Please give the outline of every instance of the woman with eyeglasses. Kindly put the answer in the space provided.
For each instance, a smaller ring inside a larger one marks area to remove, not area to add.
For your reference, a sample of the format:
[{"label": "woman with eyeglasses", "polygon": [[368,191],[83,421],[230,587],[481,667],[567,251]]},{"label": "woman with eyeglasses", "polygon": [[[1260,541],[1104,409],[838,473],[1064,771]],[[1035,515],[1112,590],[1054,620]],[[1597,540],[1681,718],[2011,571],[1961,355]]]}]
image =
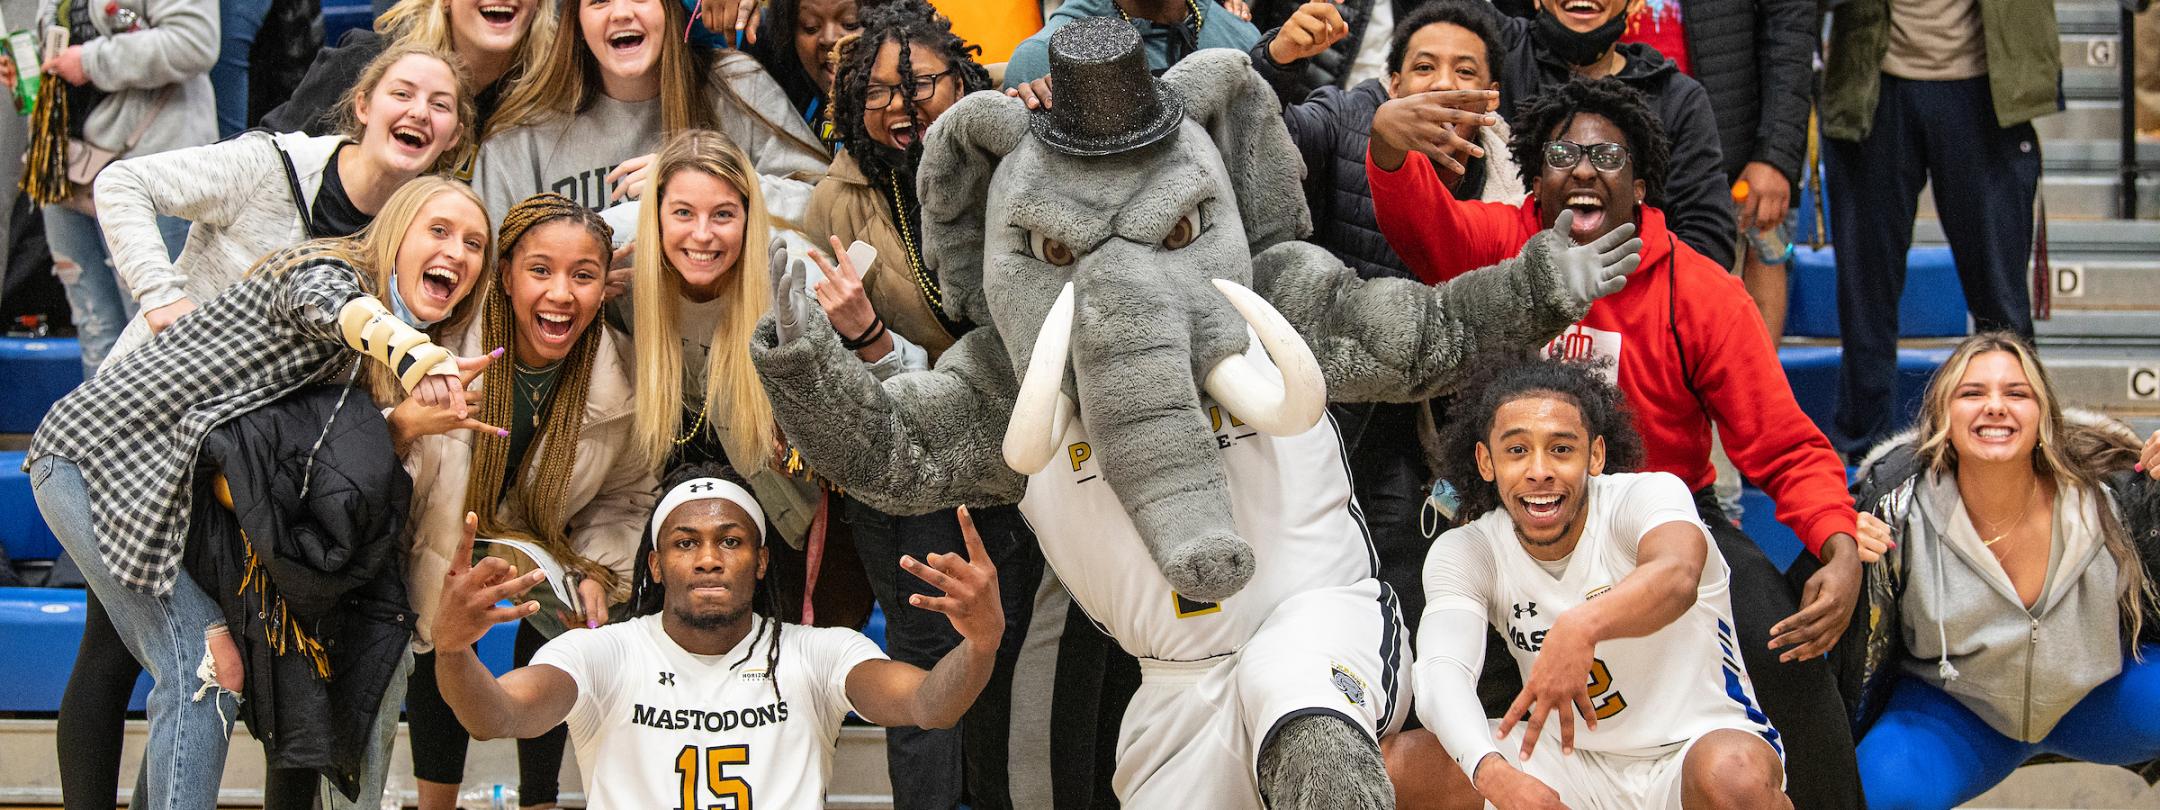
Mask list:
[{"label": "woman with eyeglasses", "polygon": [[[947,109],[968,93],[993,87],[987,70],[974,59],[978,49],[953,34],[947,21],[921,0],[900,0],[865,8],[860,36],[842,43],[834,75],[833,120],[843,147],[812,194],[804,233],[830,240],[833,257],[815,256],[825,278],[811,290],[836,329],[879,377],[925,368],[970,327],[949,317],[922,251],[922,218],[915,180],[924,134]],[[1048,766],[1011,758],[1007,729],[1049,725],[1009,722],[1015,657],[1026,634],[1043,564],[1033,536],[1012,505],[972,509],[975,524],[998,567],[1008,624],[999,674],[956,729],[888,728],[887,752],[896,808],[954,807],[962,799],[963,773],[975,807],[1037,806],[1018,796],[1008,796],[1008,759],[1015,770]],[[923,585],[899,574],[901,557],[958,553],[964,544],[954,510],[918,516],[891,516],[849,499],[844,510],[863,566],[887,619],[887,650],[897,661],[930,665],[960,641],[948,621],[908,601]],[[857,240],[877,249],[871,265],[857,267],[842,249]]]},{"label": "woman with eyeglasses", "polygon": [[[1545,349],[1549,355],[1611,361],[1647,450],[1642,469],[1674,474],[1687,482],[1729,568],[1739,651],[1762,707],[1787,744],[1788,791],[1798,807],[1859,807],[1860,790],[1851,734],[1824,654],[1839,642],[1861,589],[1855,515],[1841,460],[1827,439],[1796,403],[1763,323],[1740,280],[1683,240],[1658,204],[1665,189],[1673,149],[1658,115],[1642,94],[1616,78],[1560,84],[1519,110],[1510,147],[1531,192],[1518,206],[1454,199],[1425,154],[1411,151],[1393,171],[1378,166],[1377,146],[1366,161],[1380,229],[1410,269],[1431,284],[1513,256],[1538,232],[1555,228],[1574,241],[1616,251],[1637,236],[1641,267]],[[1726,515],[1716,499],[1710,456],[1713,428],[1740,472],[1772,496],[1778,517],[1807,548],[1790,567],[1790,581]]]}]

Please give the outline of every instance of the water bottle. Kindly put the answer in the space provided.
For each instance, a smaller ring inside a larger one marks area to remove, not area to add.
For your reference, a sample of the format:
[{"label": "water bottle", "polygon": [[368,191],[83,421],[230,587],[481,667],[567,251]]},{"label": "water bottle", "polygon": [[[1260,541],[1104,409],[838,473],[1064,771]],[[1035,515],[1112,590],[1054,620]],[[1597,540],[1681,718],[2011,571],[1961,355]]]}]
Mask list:
[{"label": "water bottle", "polygon": [[1794,248],[1790,240],[1790,228],[1786,223],[1781,222],[1771,228],[1758,230],[1748,234],[1748,240],[1758,261],[1766,265],[1776,266],[1788,263],[1793,256]]},{"label": "water bottle", "polygon": [[[1790,237],[1791,229],[1782,221],[1766,228],[1761,228],[1750,232],[1744,231],[1744,235],[1750,245],[1757,260],[1764,265],[1776,266],[1788,263],[1794,255]],[[1743,205],[1751,194],[1750,184],[1744,179],[1736,182],[1731,191],[1735,206]]]},{"label": "water bottle", "polygon": [[456,807],[460,810],[515,810],[519,806],[518,792],[514,789],[499,783],[490,786],[474,788],[460,794]]}]

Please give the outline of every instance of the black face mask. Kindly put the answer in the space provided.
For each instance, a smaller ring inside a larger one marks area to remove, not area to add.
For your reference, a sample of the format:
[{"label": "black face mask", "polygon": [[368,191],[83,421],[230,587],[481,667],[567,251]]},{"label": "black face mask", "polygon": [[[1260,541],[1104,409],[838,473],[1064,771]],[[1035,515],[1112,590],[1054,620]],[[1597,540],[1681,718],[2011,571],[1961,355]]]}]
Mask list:
[{"label": "black face mask", "polygon": [[1578,32],[1568,28],[1548,9],[1541,8],[1532,22],[1531,33],[1536,42],[1555,56],[1569,64],[1579,66],[1589,65],[1605,55],[1614,45],[1625,30],[1625,11],[1617,12],[1603,25],[1588,32]]}]

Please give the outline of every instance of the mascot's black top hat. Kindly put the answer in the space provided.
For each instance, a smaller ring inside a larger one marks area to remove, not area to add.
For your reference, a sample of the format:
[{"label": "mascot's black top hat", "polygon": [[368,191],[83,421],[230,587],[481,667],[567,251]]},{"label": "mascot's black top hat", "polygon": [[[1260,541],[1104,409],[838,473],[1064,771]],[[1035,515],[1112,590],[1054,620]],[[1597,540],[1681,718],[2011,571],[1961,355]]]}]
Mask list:
[{"label": "mascot's black top hat", "polygon": [[1051,35],[1048,52],[1055,103],[1051,109],[1031,112],[1030,131],[1050,148],[1066,154],[1087,157],[1111,155],[1153,144],[1176,131],[1185,114],[1172,88],[1151,75],[1140,37],[1131,24],[1112,16],[1079,20],[1062,27]]}]

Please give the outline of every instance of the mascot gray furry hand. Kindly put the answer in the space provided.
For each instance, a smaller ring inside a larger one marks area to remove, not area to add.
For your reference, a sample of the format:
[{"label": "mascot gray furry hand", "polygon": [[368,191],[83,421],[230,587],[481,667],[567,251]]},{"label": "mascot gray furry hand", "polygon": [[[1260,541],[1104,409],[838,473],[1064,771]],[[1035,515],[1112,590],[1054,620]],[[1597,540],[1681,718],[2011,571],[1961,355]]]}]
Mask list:
[{"label": "mascot gray furry hand", "polygon": [[1149,76],[1132,26],[1107,18],[1068,24],[1050,42],[1057,106],[1031,113],[1018,101],[987,91],[959,101],[929,129],[919,175],[926,257],[949,315],[975,325],[929,370],[879,382],[846,350],[816,304],[783,298],[751,347],[783,430],[812,466],[873,508],[910,515],[966,504],[1021,503],[1051,565],[1078,603],[1143,664],[1144,684],[1126,716],[1148,727],[1121,751],[1115,785],[1127,807],[1391,808],[1394,802],[1376,743],[1408,714],[1406,638],[1353,508],[1339,441],[1324,413],[1326,400],[1413,402],[1450,390],[1477,353],[1539,347],[1625,281],[1640,243],[1575,246],[1558,232],[1540,233],[1517,258],[1434,288],[1401,279],[1363,280],[1324,250],[1299,240],[1312,230],[1301,187],[1302,167],[1271,92],[1240,51],[1199,51],[1158,79]]}]

